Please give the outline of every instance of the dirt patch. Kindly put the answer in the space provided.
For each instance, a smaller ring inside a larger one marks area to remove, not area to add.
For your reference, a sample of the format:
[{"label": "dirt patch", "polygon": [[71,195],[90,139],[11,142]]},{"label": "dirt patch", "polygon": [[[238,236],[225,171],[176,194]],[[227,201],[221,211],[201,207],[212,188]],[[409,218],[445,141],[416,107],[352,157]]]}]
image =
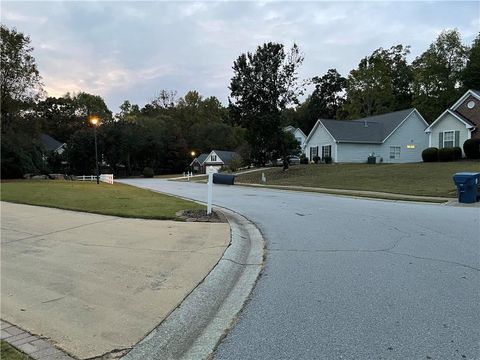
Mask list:
[{"label": "dirt patch", "polygon": [[180,218],[188,222],[201,222],[222,223],[226,223],[228,222],[224,215],[220,212],[212,209],[212,212],[209,216],[204,208],[200,210],[185,210],[177,212],[176,215]]}]

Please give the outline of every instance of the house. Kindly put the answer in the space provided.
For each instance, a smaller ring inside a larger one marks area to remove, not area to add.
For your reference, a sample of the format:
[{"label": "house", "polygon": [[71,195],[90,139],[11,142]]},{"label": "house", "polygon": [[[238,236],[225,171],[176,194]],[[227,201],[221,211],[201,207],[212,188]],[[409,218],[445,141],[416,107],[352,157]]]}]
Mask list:
[{"label": "house", "polygon": [[40,140],[44,149],[45,149],[47,153],[54,153],[58,155],[61,155],[65,150],[65,148],[66,144],[58,141],[50,136],[46,134],[42,133],[41,135],[40,133]]},{"label": "house", "polygon": [[438,148],[459,147],[463,149],[463,145],[466,140],[472,138],[480,138],[480,91],[476,90],[468,90],[453,106],[443,112],[425,131],[429,137],[429,146]]},{"label": "house", "polygon": [[206,153],[202,153],[191,162],[190,166],[195,173],[205,173],[205,171],[204,162],[207,157],[210,154]]},{"label": "house", "polygon": [[206,173],[206,168],[210,166],[214,167],[217,171],[228,165],[232,159],[237,153],[231,151],[213,150],[209,153],[203,153],[198,157],[192,161],[191,165],[196,172],[201,173]]},{"label": "house", "polygon": [[305,142],[307,137],[303,131],[299,128],[296,128],[292,126],[288,126],[284,128],[285,133],[286,132],[289,132],[293,134],[296,140],[299,142],[302,153],[305,153]]},{"label": "house", "polygon": [[308,136],[305,145],[306,154],[311,161],[316,155],[322,158],[331,157],[333,162],[343,162],[366,163],[369,156],[376,156],[376,162],[397,163],[418,162],[422,161],[421,153],[428,145],[428,137],[424,130],[428,125],[419,112],[415,108],[353,120],[335,120],[319,119]]}]

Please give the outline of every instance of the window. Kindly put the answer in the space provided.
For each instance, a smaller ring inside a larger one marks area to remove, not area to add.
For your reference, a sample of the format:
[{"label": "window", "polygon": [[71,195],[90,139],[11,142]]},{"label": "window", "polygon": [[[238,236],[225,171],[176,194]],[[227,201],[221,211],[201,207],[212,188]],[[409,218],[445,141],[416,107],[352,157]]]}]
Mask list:
[{"label": "window", "polygon": [[325,145],[327,146],[322,146],[322,158],[324,159],[326,157],[331,157],[331,145]]},{"label": "window", "polygon": [[390,159],[399,159],[400,157],[400,153],[401,147],[399,146],[390,146]]},{"label": "window", "polygon": [[318,156],[318,147],[310,147],[310,161],[313,161],[314,157]]},{"label": "window", "polygon": [[217,156],[215,155],[211,155],[211,160],[212,162],[216,162],[217,160]]},{"label": "window", "polygon": [[444,131],[443,142],[443,147],[446,148],[453,148],[454,146],[454,131],[446,131],[445,133]]},{"label": "window", "polygon": [[467,107],[470,109],[473,109],[475,107],[475,103],[474,101],[470,101],[467,103]]}]

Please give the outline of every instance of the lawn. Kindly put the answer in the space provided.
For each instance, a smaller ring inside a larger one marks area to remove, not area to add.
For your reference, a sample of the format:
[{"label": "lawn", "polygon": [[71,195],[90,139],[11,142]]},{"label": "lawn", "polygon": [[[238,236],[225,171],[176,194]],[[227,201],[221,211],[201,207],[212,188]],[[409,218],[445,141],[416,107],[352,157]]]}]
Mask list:
[{"label": "lawn", "polygon": [[175,213],[181,210],[201,209],[205,206],[196,203],[123,184],[113,184],[84,182],[49,180],[43,181],[9,181],[1,183],[1,200],[18,203],[51,207],[124,217],[130,217],[152,219],[178,219]]},{"label": "lawn", "polygon": [[1,348],[0,351],[0,358],[3,360],[28,360],[32,359],[28,356],[20,352],[6,342],[2,340],[0,343]]},{"label": "lawn", "polygon": [[[270,168],[264,172],[267,180],[267,185],[302,186],[335,189],[360,190],[385,192],[399,194],[446,197],[456,197],[456,188],[451,177],[455,172],[469,171],[480,172],[480,161],[463,161],[454,162],[395,164],[378,164],[374,165],[362,164],[316,164],[291,166],[285,173],[281,168]],[[261,184],[261,171],[237,176],[236,183],[248,183]]]}]

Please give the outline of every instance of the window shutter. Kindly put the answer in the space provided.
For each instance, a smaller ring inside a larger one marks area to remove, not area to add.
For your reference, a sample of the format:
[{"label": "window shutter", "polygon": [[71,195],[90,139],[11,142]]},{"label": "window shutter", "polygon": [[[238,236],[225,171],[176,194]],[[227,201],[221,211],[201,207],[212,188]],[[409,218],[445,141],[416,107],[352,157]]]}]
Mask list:
[{"label": "window shutter", "polygon": [[319,146],[315,147],[317,148],[317,158],[319,155]]},{"label": "window shutter", "polygon": [[439,135],[439,149],[443,148],[443,132],[440,132]]},{"label": "window shutter", "polygon": [[455,131],[455,141],[454,145],[455,147],[459,147],[459,143],[460,131]]}]

